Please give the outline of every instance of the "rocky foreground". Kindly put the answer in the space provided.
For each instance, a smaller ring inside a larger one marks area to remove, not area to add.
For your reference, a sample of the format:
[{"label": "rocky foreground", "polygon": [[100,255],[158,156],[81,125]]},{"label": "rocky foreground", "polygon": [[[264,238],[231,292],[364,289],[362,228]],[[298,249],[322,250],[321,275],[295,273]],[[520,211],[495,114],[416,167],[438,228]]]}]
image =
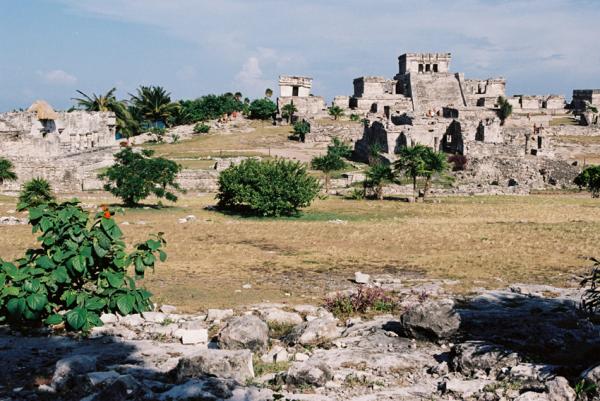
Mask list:
[{"label": "rocky foreground", "polygon": [[177,314],[175,308],[164,305],[154,312],[129,316],[103,315],[104,326],[93,330],[88,337],[82,338],[39,332],[34,335],[24,335],[8,327],[2,327],[0,337],[0,400],[78,400],[95,401],[118,400],[352,400],[356,401],[387,400],[600,400],[594,385],[600,386],[600,328],[578,311],[579,291],[542,286],[515,285],[504,291],[486,291],[466,299],[455,299],[446,294],[441,283],[381,277],[371,283],[396,294],[400,300],[399,312],[393,314],[340,320],[321,307],[305,305],[260,304],[235,312],[231,310],[208,310],[207,314],[189,315]]}]

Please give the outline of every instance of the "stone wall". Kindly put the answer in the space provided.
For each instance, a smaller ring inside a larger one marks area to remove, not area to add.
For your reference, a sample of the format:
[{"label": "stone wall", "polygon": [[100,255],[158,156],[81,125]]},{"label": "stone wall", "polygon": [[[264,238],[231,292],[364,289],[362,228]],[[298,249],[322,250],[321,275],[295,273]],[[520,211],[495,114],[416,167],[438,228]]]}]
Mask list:
[{"label": "stone wall", "polygon": [[361,122],[337,122],[327,123],[315,121],[310,121],[311,129],[310,133],[306,135],[305,143],[315,143],[317,142],[330,143],[333,137],[337,137],[345,142],[354,144],[357,141],[363,136],[364,126]]},{"label": "stone wall", "polygon": [[298,111],[294,115],[301,117],[312,117],[314,118],[322,116],[327,116],[327,109],[325,100],[321,97],[317,96],[300,97],[292,96],[285,97],[283,96],[278,98],[277,102],[279,114],[281,114],[283,106],[292,102]]}]

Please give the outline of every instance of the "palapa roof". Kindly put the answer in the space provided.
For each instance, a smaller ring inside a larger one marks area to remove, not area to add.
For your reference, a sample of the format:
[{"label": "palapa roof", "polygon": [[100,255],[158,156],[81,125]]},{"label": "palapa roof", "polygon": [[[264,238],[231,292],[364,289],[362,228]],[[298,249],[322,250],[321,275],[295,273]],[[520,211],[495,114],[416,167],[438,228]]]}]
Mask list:
[{"label": "palapa roof", "polygon": [[51,105],[44,100],[36,100],[28,109],[27,111],[36,113],[38,120],[57,120],[59,116],[53,109]]}]

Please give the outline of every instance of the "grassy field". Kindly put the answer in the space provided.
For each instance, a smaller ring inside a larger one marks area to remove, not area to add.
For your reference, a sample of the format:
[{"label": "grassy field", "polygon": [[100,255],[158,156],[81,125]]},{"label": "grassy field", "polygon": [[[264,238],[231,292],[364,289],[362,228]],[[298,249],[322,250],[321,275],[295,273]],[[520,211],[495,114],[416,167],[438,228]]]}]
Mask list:
[{"label": "grassy field", "polygon": [[[459,280],[459,284],[451,287],[455,291],[468,291],[476,287],[503,287],[515,281],[564,285],[576,285],[575,275],[583,273],[589,264],[585,257],[600,256],[600,203],[583,194],[486,197],[448,197],[435,204],[414,204],[397,201],[355,201],[333,198],[317,201],[299,218],[263,219],[228,216],[204,208],[216,203],[212,196],[187,194],[173,207],[162,209],[129,209],[116,220],[131,223],[122,227],[129,243],[142,240],[151,232],[164,231],[168,242],[169,259],[147,278],[146,284],[156,295],[156,301],[174,304],[189,312],[215,306],[233,306],[262,300],[318,303],[326,292],[345,286],[355,271],[389,273],[404,277],[445,278]],[[16,258],[36,242],[28,226],[0,226],[0,254],[6,261]],[[94,204],[115,201],[102,194],[85,194],[80,196],[83,203]],[[0,200],[0,215],[7,215],[15,205],[14,199],[5,197]],[[196,215],[197,221],[179,224],[177,219],[190,214]],[[241,289],[245,283],[252,284],[252,289]]]}]

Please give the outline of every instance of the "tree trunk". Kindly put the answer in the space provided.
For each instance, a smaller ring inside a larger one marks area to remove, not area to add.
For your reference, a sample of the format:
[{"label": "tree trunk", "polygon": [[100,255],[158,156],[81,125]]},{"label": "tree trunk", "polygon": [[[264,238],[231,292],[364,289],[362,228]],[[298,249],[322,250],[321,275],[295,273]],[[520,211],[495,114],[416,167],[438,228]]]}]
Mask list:
[{"label": "tree trunk", "polygon": [[325,193],[328,194],[329,190],[329,179],[330,181],[329,173],[326,173],[325,176]]},{"label": "tree trunk", "polygon": [[423,198],[424,202],[426,200],[427,194],[428,191],[431,184],[431,177],[427,175],[424,187]]},{"label": "tree trunk", "polygon": [[384,199],[383,192],[383,186],[380,185],[376,187],[377,197],[378,200],[382,200]]},{"label": "tree trunk", "polygon": [[417,177],[415,174],[413,177],[413,193],[415,201],[417,201],[418,196],[417,189]]}]

